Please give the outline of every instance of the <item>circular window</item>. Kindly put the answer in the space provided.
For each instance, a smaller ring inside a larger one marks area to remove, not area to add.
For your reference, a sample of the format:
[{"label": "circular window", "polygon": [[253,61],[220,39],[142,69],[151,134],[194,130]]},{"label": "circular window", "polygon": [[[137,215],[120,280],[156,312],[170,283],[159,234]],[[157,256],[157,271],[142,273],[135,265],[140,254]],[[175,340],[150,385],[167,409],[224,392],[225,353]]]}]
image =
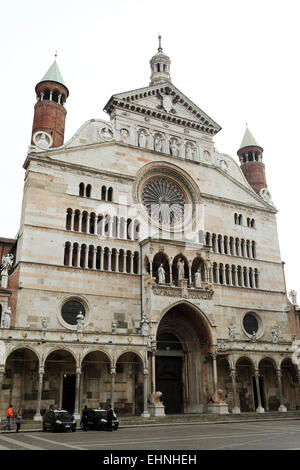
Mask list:
[{"label": "circular window", "polygon": [[257,333],[259,328],[259,324],[257,319],[256,316],[250,313],[247,313],[244,317],[243,322],[243,326],[245,331],[250,335],[254,334],[252,333]]},{"label": "circular window", "polygon": [[144,187],[142,191],[142,201],[147,210],[149,215],[155,220],[160,223],[166,224],[171,223],[176,223],[182,219],[184,210],[185,198],[183,193],[179,186],[178,186],[172,181],[164,177],[157,177],[151,179]]},{"label": "circular window", "polygon": [[86,313],[85,308],[82,303],[77,300],[71,300],[66,302],[63,306],[61,311],[61,315],[63,319],[67,324],[72,325],[76,325],[77,323],[77,315],[81,312],[84,317]]}]

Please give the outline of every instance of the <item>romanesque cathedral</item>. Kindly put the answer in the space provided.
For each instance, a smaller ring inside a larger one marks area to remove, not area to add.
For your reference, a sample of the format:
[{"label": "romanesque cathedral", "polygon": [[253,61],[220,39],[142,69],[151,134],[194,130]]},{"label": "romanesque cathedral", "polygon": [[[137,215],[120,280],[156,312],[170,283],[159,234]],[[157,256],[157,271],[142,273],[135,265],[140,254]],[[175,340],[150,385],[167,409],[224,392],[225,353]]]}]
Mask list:
[{"label": "romanesque cathedral", "polygon": [[66,108],[69,92],[55,61],[37,85],[31,141],[24,164],[25,176],[21,218],[17,238],[0,238],[0,320],[0,416],[4,416],[9,403],[23,410],[23,416],[39,421],[51,405],[66,409],[78,418],[83,406],[105,407],[109,402],[119,415],[160,416],[183,413],[213,413],[218,414],[293,410],[300,406],[300,396],[297,342],[299,327],[296,293],[292,291],[288,299],[277,233],[276,208],[268,188],[262,148],[247,127],[236,156],[220,153],[214,146],[214,137],[222,127],[177,89],[170,77],[170,59],[163,51],[160,37],[158,51],[150,60],[151,75],[149,86],[111,96],[104,108],[110,120],[92,119],[85,122],[68,141],[64,142]]}]

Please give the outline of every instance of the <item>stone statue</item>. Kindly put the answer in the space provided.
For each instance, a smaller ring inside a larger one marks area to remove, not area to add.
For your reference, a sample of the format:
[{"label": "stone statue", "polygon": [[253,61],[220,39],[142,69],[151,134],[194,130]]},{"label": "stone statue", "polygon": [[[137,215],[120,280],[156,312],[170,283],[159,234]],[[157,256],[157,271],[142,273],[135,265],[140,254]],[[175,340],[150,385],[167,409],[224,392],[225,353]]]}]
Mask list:
[{"label": "stone statue", "polygon": [[229,324],[228,327],[229,335],[229,339],[230,341],[234,341],[236,337],[235,326],[231,324]]},{"label": "stone statue", "polygon": [[1,324],[2,328],[10,329],[11,317],[11,307],[7,307],[7,309],[3,312],[2,325]]},{"label": "stone statue", "polygon": [[44,148],[50,147],[49,146],[49,141],[47,139],[45,134],[43,133],[42,133],[39,138],[37,143],[39,147]]},{"label": "stone statue", "polygon": [[199,268],[195,274],[195,286],[196,288],[200,288],[201,286],[201,273]]},{"label": "stone statue", "polygon": [[141,322],[141,334],[144,336],[148,336],[149,328],[149,323],[150,323],[148,319],[147,321],[147,318],[143,315]]},{"label": "stone statue", "polygon": [[190,144],[189,144],[186,146],[185,153],[186,158],[191,159],[193,155],[192,148]]},{"label": "stone statue", "polygon": [[158,283],[161,284],[165,284],[165,271],[163,267],[163,264],[160,264],[160,267],[158,269]]},{"label": "stone statue", "polygon": [[155,151],[161,152],[162,150],[162,139],[161,139],[157,136],[155,139],[154,145]]},{"label": "stone statue", "polygon": [[178,276],[178,282],[184,279],[185,277],[184,266],[184,262],[182,258],[180,258],[177,264]]},{"label": "stone statue", "polygon": [[257,338],[256,336],[256,332],[254,331],[253,331],[251,339],[252,342],[256,342]]},{"label": "stone statue", "polygon": [[162,407],[164,406],[160,399],[162,396],[162,392],[158,391],[154,392],[153,392],[151,396],[151,402],[154,406],[158,407]]},{"label": "stone statue", "polygon": [[102,129],[101,132],[102,137],[107,140],[111,140],[112,138],[112,132],[106,127]]},{"label": "stone statue", "polygon": [[112,334],[116,334],[117,324],[118,323],[114,322],[112,324]]},{"label": "stone statue", "polygon": [[83,331],[84,325],[84,317],[81,311],[80,312],[77,316],[76,319],[77,317],[77,333],[81,333]]},{"label": "stone statue", "polygon": [[276,344],[277,342],[278,344],[278,334],[275,328],[274,327],[271,329],[272,339],[272,343]]},{"label": "stone statue", "polygon": [[139,132],[139,147],[146,148],[147,146],[147,140],[145,135],[142,131],[140,134]]},{"label": "stone statue", "polygon": [[214,403],[221,404],[226,404],[223,390],[222,389],[218,389],[215,393],[210,396],[210,401]]},{"label": "stone statue", "polygon": [[172,140],[170,146],[170,152],[172,156],[178,156],[179,154],[179,146],[177,141],[176,140]]},{"label": "stone statue", "polygon": [[8,253],[8,254],[2,257],[2,263],[0,267],[1,275],[8,275],[8,270],[13,267],[14,257],[11,253]]},{"label": "stone statue", "polygon": [[42,331],[46,331],[47,329],[47,321],[44,317],[42,320]]},{"label": "stone statue", "polygon": [[289,295],[291,302],[293,305],[297,305],[297,292],[295,290],[291,290],[289,293]]}]

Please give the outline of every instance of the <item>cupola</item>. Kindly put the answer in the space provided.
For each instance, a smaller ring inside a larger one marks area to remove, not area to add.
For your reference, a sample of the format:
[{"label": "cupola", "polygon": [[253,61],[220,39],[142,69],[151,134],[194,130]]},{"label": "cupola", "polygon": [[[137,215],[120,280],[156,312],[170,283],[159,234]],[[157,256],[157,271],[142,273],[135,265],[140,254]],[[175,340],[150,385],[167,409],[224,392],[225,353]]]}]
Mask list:
[{"label": "cupola", "polygon": [[245,177],[250,185],[257,194],[259,194],[260,190],[267,187],[265,171],[265,166],[262,160],[263,148],[259,145],[254,137],[247,126],[239,149],[237,153],[238,154],[241,166],[241,170],[243,171]]},{"label": "cupola", "polygon": [[171,82],[170,71],[170,66],[171,62],[169,57],[163,53],[163,50],[161,44],[161,35],[158,36],[159,42],[158,52],[151,58],[150,63],[151,69],[150,86],[158,84],[167,82]]}]

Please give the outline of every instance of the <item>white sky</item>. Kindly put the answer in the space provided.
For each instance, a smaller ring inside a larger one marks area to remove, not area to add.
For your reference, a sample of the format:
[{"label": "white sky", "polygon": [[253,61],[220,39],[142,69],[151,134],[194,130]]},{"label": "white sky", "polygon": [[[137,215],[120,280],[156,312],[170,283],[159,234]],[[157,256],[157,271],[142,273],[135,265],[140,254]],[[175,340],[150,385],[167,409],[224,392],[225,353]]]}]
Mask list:
[{"label": "white sky", "polygon": [[278,226],[282,260],[286,262],[285,269],[288,290],[295,288],[300,294],[299,249],[300,221],[296,189],[300,185],[299,174],[299,86],[300,82],[299,63],[300,30],[299,25],[300,2],[296,0],[184,0],[113,0],[109,1],[97,0],[11,0],[1,4],[0,28],[1,54],[0,134],[1,139],[0,168],[1,173],[0,194],[0,236],[13,238],[18,231],[22,200],[24,171],[22,167],[30,141],[35,97],[34,88],[53,62],[56,49],[58,53],[57,62],[70,93],[67,103],[66,142],[86,120],[93,118],[108,118],[103,108],[112,94],[149,85],[150,73],[149,59],[156,53],[158,32],[162,33],[162,45],[165,53],[171,57],[171,82],[223,127],[215,139],[217,149],[237,158],[236,152],[240,145],[247,121],[251,131],[263,148],[268,186],[278,210]]}]

